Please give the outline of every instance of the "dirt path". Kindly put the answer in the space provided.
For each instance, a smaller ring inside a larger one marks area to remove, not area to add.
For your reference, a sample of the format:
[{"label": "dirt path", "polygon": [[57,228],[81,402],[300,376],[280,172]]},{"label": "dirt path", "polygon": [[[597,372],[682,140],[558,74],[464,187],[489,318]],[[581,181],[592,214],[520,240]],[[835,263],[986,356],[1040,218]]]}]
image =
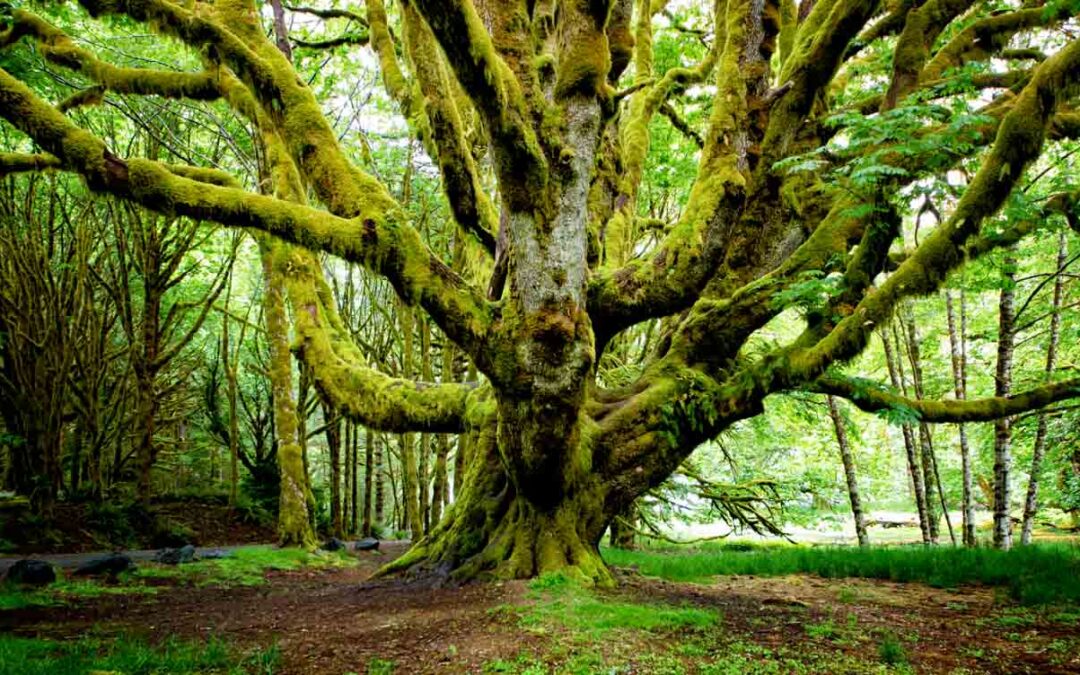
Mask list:
[{"label": "dirt path", "polygon": [[[155,641],[174,634],[186,638],[221,637],[242,648],[277,644],[282,658],[276,673],[312,675],[374,672],[371,666],[394,663],[394,673],[601,672],[595,669],[566,669],[567,658],[595,650],[606,665],[602,672],[638,673],[753,672],[881,672],[878,651],[882,634],[899,636],[915,673],[1080,673],[1080,616],[1065,620],[1004,603],[994,589],[976,588],[948,591],[920,585],[796,576],[777,578],[725,577],[708,584],[671,583],[624,573],[616,590],[599,593],[606,601],[654,607],[702,607],[717,612],[721,622],[707,633],[687,628],[653,633],[620,629],[589,640],[565,627],[532,624],[524,619],[536,594],[523,582],[473,584],[458,588],[433,588],[390,581],[369,582],[372,572],[404,551],[404,545],[388,544],[380,554],[359,553],[357,568],[269,573],[267,585],[231,588],[178,587],[152,595],[111,596],[85,600],[71,607],[47,607],[0,612],[0,631],[71,639],[91,632],[97,635],[139,634]],[[707,670],[701,665],[736,651],[750,655],[741,669]],[[505,665],[527,661],[540,666],[534,671]],[[669,659],[662,668],[650,651]]]}]

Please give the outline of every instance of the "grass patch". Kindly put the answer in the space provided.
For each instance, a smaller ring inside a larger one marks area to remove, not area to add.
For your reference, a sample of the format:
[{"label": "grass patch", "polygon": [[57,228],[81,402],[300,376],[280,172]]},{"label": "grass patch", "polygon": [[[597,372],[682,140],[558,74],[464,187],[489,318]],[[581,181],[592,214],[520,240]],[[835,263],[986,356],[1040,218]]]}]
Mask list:
[{"label": "grass patch", "polygon": [[41,588],[22,587],[8,584],[0,584],[0,610],[12,610],[34,606],[61,606],[74,600],[113,595],[141,594],[150,595],[158,593],[163,586],[149,582],[162,581],[177,585],[212,586],[251,586],[266,583],[266,572],[274,570],[321,569],[348,567],[357,564],[356,559],[346,552],[311,552],[299,549],[281,549],[265,546],[252,546],[235,549],[230,557],[169,566],[143,562],[135,571],[119,575],[116,582],[109,583],[96,579],[78,579],[62,578],[52,585]]},{"label": "grass patch", "polygon": [[62,642],[18,637],[0,634],[0,675],[82,675],[89,672],[111,672],[133,675],[202,672],[271,675],[280,659],[276,646],[248,653],[238,652],[225,642],[215,639],[204,642],[185,641],[169,639],[153,647],[139,639],[124,638],[108,641],[86,638],[73,642]]},{"label": "grass patch", "polygon": [[133,574],[134,578],[174,580],[198,586],[247,586],[260,585],[266,582],[266,571],[286,571],[308,568],[322,569],[348,567],[356,564],[357,560],[345,551],[331,552],[320,551],[314,552],[293,548],[277,548],[269,546],[252,546],[235,549],[229,557],[195,562],[176,566],[152,565],[142,565]]},{"label": "grass patch", "polygon": [[721,618],[716,611],[697,607],[639,603],[603,598],[559,573],[542,576],[531,583],[535,602],[524,614],[523,621],[527,627],[548,624],[560,624],[577,634],[597,638],[612,630],[621,629],[648,631],[670,631],[682,629],[700,630],[716,625]]},{"label": "grass patch", "polygon": [[110,595],[140,594],[151,595],[159,592],[157,587],[122,582],[112,585],[90,580],[71,580],[63,579],[45,588],[24,588],[9,584],[0,584],[0,610],[12,610],[35,606],[56,606],[63,605],[74,599],[92,598]]},{"label": "grass patch", "polygon": [[1080,546],[1065,544],[1042,544],[1015,548],[1010,551],[940,547],[875,547],[864,549],[849,547],[773,547],[763,550],[729,550],[711,547],[687,550],[680,549],[632,551],[605,548],[604,556],[608,563],[620,566],[635,566],[644,574],[677,581],[699,581],[715,575],[741,575],[774,576],[802,573],[815,574],[828,578],[856,577],[904,582],[920,582],[939,587],[953,588],[966,584],[981,584],[1004,587],[1012,598],[1026,604],[1045,604],[1080,603]]},{"label": "grass patch", "polygon": [[906,664],[908,660],[907,654],[901,641],[895,634],[887,632],[883,634],[878,645],[878,655],[882,663],[892,666],[896,666]]}]

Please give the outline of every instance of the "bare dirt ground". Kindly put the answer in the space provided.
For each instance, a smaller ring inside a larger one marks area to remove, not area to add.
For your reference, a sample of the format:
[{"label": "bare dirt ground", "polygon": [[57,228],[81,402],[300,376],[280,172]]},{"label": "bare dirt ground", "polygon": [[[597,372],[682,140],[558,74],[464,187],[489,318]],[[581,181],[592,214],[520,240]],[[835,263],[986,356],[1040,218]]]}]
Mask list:
[{"label": "bare dirt ground", "polygon": [[[899,635],[907,652],[908,671],[935,673],[1080,673],[1080,628],[1076,621],[1011,606],[992,589],[939,590],[920,585],[857,580],[828,580],[804,576],[776,578],[726,577],[709,584],[672,583],[621,572],[619,588],[598,594],[612,601],[711,609],[722,618],[712,633],[615,632],[592,644],[564,628],[537,629],[523,624],[522,615],[537,595],[523,582],[472,584],[458,588],[434,588],[397,581],[368,581],[378,566],[401,554],[405,545],[390,545],[380,554],[357,553],[360,563],[356,568],[268,573],[268,584],[252,587],[221,588],[176,587],[151,595],[116,595],[83,600],[74,606],[31,608],[0,613],[0,631],[58,639],[133,634],[156,640],[174,635],[186,638],[222,637],[240,648],[277,644],[281,654],[278,673],[365,673],[379,664],[394,663],[394,673],[525,672],[492,665],[528,661],[552,672],[767,672],[843,672],[882,672],[878,654],[880,634]],[[761,656],[763,669],[709,671],[703,664],[735,646]],[[615,668],[565,670],[566,655],[581,650],[597,650]],[[651,650],[665,653],[665,666],[652,666],[640,655]],[[851,671],[851,664],[868,663],[866,671]],[[684,639],[695,647],[679,648]]]}]

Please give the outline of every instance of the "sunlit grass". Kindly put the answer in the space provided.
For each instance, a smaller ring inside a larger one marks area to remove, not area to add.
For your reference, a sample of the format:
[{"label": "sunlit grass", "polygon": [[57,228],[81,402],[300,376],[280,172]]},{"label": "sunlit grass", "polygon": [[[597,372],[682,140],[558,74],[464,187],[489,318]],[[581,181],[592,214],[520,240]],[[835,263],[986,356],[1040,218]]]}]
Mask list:
[{"label": "sunlit grass", "polygon": [[204,642],[169,639],[157,645],[150,645],[140,639],[124,638],[109,640],[85,638],[75,641],[57,641],[0,634],[0,675],[83,675],[87,673],[122,673],[126,675],[189,673],[255,674],[266,675],[273,673],[280,656],[276,646],[244,653],[217,639]]},{"label": "sunlit grass", "polygon": [[654,603],[639,603],[603,597],[560,574],[556,573],[537,578],[530,586],[534,602],[523,614],[523,623],[527,626],[558,624],[570,629],[579,635],[586,634],[595,637],[616,629],[651,631],[667,631],[679,629],[702,629],[716,625],[720,619],[718,612],[703,608]]},{"label": "sunlit grass", "polygon": [[144,565],[134,572],[133,577],[143,579],[160,579],[175,580],[200,586],[244,586],[259,585],[266,582],[266,573],[270,571],[286,571],[308,568],[322,569],[346,567],[356,565],[356,559],[344,551],[334,552],[317,551],[313,552],[295,548],[277,548],[269,546],[251,546],[235,549],[228,557],[194,562],[176,566]]},{"label": "sunlit grass", "polygon": [[947,547],[816,547],[788,546],[756,550],[731,550],[719,547],[631,551],[605,549],[603,554],[608,563],[619,566],[635,566],[642,574],[678,581],[700,581],[716,575],[740,575],[773,576],[804,573],[830,578],[858,577],[903,582],[920,582],[937,587],[953,588],[966,584],[982,584],[1007,588],[1011,597],[1026,604],[1080,603],[1080,546],[1063,544],[1041,544],[1005,551],[983,548],[971,549]]}]

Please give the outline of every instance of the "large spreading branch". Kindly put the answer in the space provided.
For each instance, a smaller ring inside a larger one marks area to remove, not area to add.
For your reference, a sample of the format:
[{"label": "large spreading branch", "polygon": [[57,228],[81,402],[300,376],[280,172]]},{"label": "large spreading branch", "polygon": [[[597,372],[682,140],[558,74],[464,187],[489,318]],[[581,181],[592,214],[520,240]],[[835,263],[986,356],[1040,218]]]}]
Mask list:
[{"label": "large spreading branch", "polygon": [[979,233],[982,222],[1000,208],[1030,163],[1038,157],[1058,104],[1075,86],[1080,77],[1080,40],[1072,42],[1040,66],[1001,123],[993,146],[949,219],[937,228],[881,286],[866,295],[848,316],[812,348],[798,349],[790,358],[786,368],[768,368],[768,377],[775,380],[769,387],[784,388],[817,379],[831,363],[852,358],[864,348],[873,330],[887,320],[899,300],[904,297],[930,293],[937,289],[948,273],[964,261],[964,246]]},{"label": "large spreading branch", "polygon": [[[93,14],[123,14],[154,25],[162,32],[174,36],[198,51],[211,53],[237,75],[281,133],[294,160],[319,199],[336,216],[361,223],[366,245],[349,244],[353,257],[362,248],[367,254],[366,266],[387,277],[407,302],[421,304],[439,326],[473,356],[481,367],[486,363],[482,346],[492,313],[482,295],[473,290],[423,244],[417,232],[407,222],[407,216],[379,181],[361,171],[345,157],[311,90],[297,78],[291,65],[268,39],[251,46],[239,37],[247,23],[256,29],[245,32],[257,35],[258,16],[243,3],[223,3],[217,11],[229,13],[231,31],[204,13],[198,13],[163,0],[143,0],[136,2],[85,0],[82,4]],[[346,233],[339,233],[329,238],[350,239]],[[344,254],[333,248],[321,248],[334,254]]]},{"label": "large spreading branch", "polygon": [[1080,378],[1072,378],[1006,396],[961,400],[937,400],[913,399],[887,391],[874,383],[847,378],[823,377],[811,384],[807,389],[848,399],[863,411],[878,412],[889,410],[913,412],[920,421],[934,423],[956,423],[992,421],[1039,409],[1060,401],[1080,397]]},{"label": "large spreading branch", "polygon": [[103,141],[78,127],[7,72],[0,70],[0,114],[58,159],[65,169],[81,174],[92,189],[123,197],[150,209],[235,226],[256,228],[310,249],[327,251],[388,277],[405,297],[418,298],[423,306],[458,343],[480,353],[490,313],[486,303],[425,246],[413,227],[381,228],[368,219],[346,219],[318,209],[189,178],[163,164],[145,159],[121,159],[107,149]]}]

